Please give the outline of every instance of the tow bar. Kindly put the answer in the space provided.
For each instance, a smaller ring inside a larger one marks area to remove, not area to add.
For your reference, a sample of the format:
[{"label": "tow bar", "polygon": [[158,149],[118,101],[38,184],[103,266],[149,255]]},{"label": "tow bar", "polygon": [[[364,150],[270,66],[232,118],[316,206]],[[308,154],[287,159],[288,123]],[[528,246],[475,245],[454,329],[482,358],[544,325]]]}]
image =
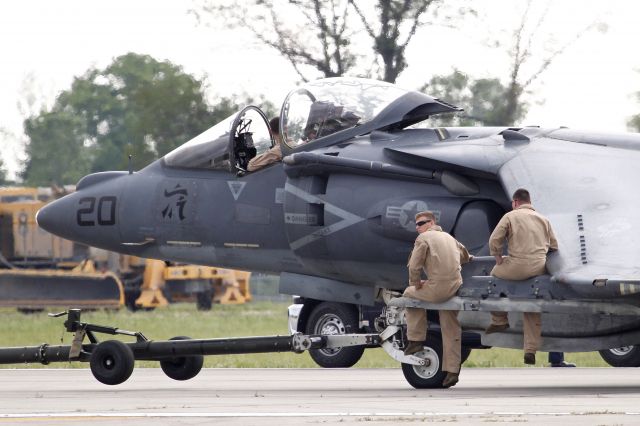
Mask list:
[{"label": "tow bar", "polygon": [[[379,334],[305,335],[299,332],[289,336],[269,336],[213,339],[191,339],[182,335],[166,341],[153,341],[148,339],[140,332],[136,332],[81,322],[81,309],[71,309],[67,311],[48,315],[52,317],[67,316],[64,325],[67,332],[74,333],[71,345],[50,345],[45,343],[38,346],[22,347],[0,348],[0,364],[29,363],[43,363],[75,361],[89,362],[91,371],[97,380],[108,385],[117,385],[127,380],[132,373],[135,360],[151,360],[160,362],[160,367],[167,376],[175,380],[187,380],[196,376],[202,368],[205,355],[214,355],[289,352],[300,353],[312,349],[336,348],[351,346],[383,346],[393,358],[417,365],[424,365],[429,361],[413,356],[404,356],[400,350],[392,348],[382,340],[388,339],[398,330],[395,325]],[[136,342],[126,343],[119,340],[98,341],[96,333],[135,337]],[[90,343],[84,343],[86,337]]]}]

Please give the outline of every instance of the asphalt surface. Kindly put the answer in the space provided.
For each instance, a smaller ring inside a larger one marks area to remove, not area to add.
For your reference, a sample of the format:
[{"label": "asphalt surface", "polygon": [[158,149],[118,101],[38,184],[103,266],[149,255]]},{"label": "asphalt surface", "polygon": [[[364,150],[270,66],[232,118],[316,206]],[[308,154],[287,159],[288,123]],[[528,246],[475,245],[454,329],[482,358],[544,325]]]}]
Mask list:
[{"label": "asphalt surface", "polygon": [[130,379],[121,385],[109,386],[97,382],[88,369],[36,369],[0,370],[0,424],[37,424],[66,425],[73,424],[122,425],[196,425],[213,424],[236,425],[364,424],[371,425],[413,424],[418,422],[467,424],[490,423],[520,423],[556,425],[615,424],[640,424],[640,370],[620,368],[548,368],[463,369],[460,383],[452,389],[417,390],[408,385],[400,369],[206,369],[191,381],[179,382],[167,378],[160,369],[135,369]]}]

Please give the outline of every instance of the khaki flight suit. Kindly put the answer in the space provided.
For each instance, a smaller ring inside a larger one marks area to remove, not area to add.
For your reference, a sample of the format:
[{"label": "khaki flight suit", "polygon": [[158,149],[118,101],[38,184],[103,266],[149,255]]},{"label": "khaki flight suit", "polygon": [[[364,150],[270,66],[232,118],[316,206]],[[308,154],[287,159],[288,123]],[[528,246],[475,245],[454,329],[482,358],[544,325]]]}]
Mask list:
[{"label": "khaki flight suit", "polygon": [[280,144],[276,142],[276,145],[265,152],[255,157],[250,160],[247,166],[247,170],[252,172],[260,169],[268,165],[282,160],[282,154]]},{"label": "khaki flight suit", "polygon": [[[492,268],[491,275],[505,280],[523,280],[545,273],[546,256],[548,251],[554,251],[558,249],[558,244],[549,220],[537,212],[530,204],[523,204],[516,209],[504,215],[492,233],[489,242],[491,256],[502,255],[505,238],[508,242],[508,256],[503,258],[503,263]],[[541,313],[523,313],[524,353],[534,353],[538,350],[541,340]],[[508,325],[508,317],[506,312],[492,312],[492,323],[498,325]]]},{"label": "khaki flight suit", "polygon": [[[434,225],[416,238],[415,244],[408,263],[409,275],[409,286],[404,292],[404,296],[435,303],[444,302],[454,296],[462,283],[461,270],[461,264],[466,263],[471,259],[465,247],[438,226]],[[443,345],[443,370],[452,373],[459,373],[461,361],[461,329],[458,319],[458,311],[439,310],[439,314]],[[427,321],[426,310],[418,308],[406,308],[407,336],[410,341],[425,341],[427,333]],[[420,282],[423,268],[428,278],[419,290],[414,286]]]}]

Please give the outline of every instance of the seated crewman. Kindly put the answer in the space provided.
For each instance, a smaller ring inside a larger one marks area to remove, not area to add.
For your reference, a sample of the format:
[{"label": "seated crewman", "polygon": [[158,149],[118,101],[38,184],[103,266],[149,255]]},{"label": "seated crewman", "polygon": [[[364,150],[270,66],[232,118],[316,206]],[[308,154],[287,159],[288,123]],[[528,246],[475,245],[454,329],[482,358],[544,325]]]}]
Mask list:
[{"label": "seated crewman", "polygon": [[280,144],[279,117],[274,117],[269,122],[270,128],[275,140],[275,145],[265,152],[256,156],[250,160],[247,166],[247,170],[251,172],[256,171],[268,165],[282,160],[282,154]]}]

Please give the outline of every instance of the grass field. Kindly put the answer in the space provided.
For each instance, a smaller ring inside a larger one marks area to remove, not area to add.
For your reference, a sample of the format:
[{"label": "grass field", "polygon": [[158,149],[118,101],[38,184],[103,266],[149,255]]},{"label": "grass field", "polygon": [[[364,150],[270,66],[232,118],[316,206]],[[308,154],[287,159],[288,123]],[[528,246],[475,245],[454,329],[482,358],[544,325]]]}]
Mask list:
[{"label": "grass field", "polygon": [[[130,312],[125,309],[110,311],[102,310],[83,312],[82,321],[134,331],[141,331],[148,339],[163,340],[176,336],[187,335],[193,338],[211,338],[280,335],[288,335],[287,320],[287,302],[253,302],[242,305],[216,305],[208,312],[197,311],[194,304],[177,304],[153,311]],[[44,313],[26,315],[9,308],[1,308],[0,313],[0,347],[36,346],[44,342],[54,345],[70,344],[72,335],[63,329],[64,318],[50,318]],[[258,367],[281,368],[308,368],[317,367],[308,354],[275,353],[263,354],[213,356],[205,357],[205,367]],[[469,367],[524,367],[521,350],[490,349],[486,350],[474,350],[464,366]],[[398,368],[398,363],[390,358],[382,349],[368,349],[355,367],[368,368]],[[565,359],[584,367],[609,367],[597,353],[567,353]],[[89,367],[84,363],[55,363],[46,367],[67,368]],[[538,353],[536,366],[547,365],[546,353]],[[158,362],[141,362],[137,366],[156,367]],[[23,365],[4,365],[0,368],[15,368]],[[30,364],[33,368],[43,367],[39,364]],[[103,341],[114,337],[104,336]],[[121,338],[126,341],[131,339]]]}]

